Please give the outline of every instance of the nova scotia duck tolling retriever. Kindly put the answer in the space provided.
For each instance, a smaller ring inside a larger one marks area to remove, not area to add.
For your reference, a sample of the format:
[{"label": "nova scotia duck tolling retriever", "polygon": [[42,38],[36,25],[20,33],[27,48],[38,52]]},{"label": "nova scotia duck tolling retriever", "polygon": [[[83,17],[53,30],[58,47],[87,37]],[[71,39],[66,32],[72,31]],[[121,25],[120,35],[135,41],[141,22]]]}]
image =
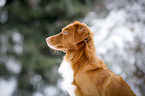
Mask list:
[{"label": "nova scotia duck tolling retriever", "polygon": [[103,61],[98,58],[96,54],[94,42],[93,38],[93,34],[88,27],[84,24],[77,21],[75,21],[62,29],[62,32],[53,36],[46,38],[47,45],[51,48],[53,49],[62,51],[66,53],[66,55],[65,55],[58,71],[62,76],[64,80],[63,84],[65,89],[67,90],[70,96],[136,96],[135,94],[130,87],[123,79],[121,76],[118,76],[107,68]]}]

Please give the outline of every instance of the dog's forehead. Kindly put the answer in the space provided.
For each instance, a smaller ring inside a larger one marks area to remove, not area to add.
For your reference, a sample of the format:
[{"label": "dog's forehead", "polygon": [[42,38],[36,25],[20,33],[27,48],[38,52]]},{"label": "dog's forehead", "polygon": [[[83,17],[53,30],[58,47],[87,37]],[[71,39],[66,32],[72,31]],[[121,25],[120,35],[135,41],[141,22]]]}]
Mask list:
[{"label": "dog's forehead", "polygon": [[70,24],[68,25],[61,30],[66,30],[73,27],[74,24]]},{"label": "dog's forehead", "polygon": [[72,23],[63,28],[62,31],[65,31],[70,29],[71,31],[73,29],[75,24],[79,25],[79,27],[83,27],[88,29],[89,28],[85,25],[87,24],[77,22],[73,22],[75,23]]}]

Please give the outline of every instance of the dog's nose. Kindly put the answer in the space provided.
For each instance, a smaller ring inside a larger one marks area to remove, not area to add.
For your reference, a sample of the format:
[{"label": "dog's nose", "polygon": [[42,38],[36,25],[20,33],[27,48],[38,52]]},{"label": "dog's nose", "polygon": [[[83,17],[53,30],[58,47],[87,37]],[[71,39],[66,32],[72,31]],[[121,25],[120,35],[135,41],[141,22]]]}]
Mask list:
[{"label": "dog's nose", "polygon": [[49,42],[50,41],[50,37],[48,37],[47,39],[46,37],[46,42]]}]

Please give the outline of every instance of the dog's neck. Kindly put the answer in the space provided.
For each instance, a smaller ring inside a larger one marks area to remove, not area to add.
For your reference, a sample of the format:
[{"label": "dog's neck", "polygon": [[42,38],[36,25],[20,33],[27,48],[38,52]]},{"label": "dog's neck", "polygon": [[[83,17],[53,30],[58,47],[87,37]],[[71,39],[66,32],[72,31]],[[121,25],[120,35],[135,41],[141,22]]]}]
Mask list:
[{"label": "dog's neck", "polygon": [[[100,67],[104,66],[103,65],[102,59],[101,61],[97,56],[95,48],[94,42],[92,37],[88,37],[88,40],[86,41],[81,42],[76,46],[78,46],[76,50],[70,50],[66,52],[65,59],[69,61],[72,65],[73,69],[76,70],[80,69],[82,66],[86,66],[94,68]],[[97,64],[95,63],[98,62]]]}]

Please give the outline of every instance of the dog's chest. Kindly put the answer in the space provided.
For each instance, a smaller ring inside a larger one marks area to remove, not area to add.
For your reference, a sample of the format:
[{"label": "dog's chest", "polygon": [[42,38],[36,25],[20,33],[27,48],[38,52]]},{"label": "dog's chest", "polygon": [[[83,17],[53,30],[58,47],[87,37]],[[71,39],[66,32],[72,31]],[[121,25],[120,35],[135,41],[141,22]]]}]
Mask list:
[{"label": "dog's chest", "polygon": [[76,86],[72,84],[72,83],[74,79],[74,75],[73,77],[74,73],[74,72],[71,66],[71,63],[64,59],[60,66],[59,71],[59,72],[62,76],[64,80],[63,84],[64,86],[63,87],[68,91],[71,96],[75,96],[74,92],[76,88]]}]

